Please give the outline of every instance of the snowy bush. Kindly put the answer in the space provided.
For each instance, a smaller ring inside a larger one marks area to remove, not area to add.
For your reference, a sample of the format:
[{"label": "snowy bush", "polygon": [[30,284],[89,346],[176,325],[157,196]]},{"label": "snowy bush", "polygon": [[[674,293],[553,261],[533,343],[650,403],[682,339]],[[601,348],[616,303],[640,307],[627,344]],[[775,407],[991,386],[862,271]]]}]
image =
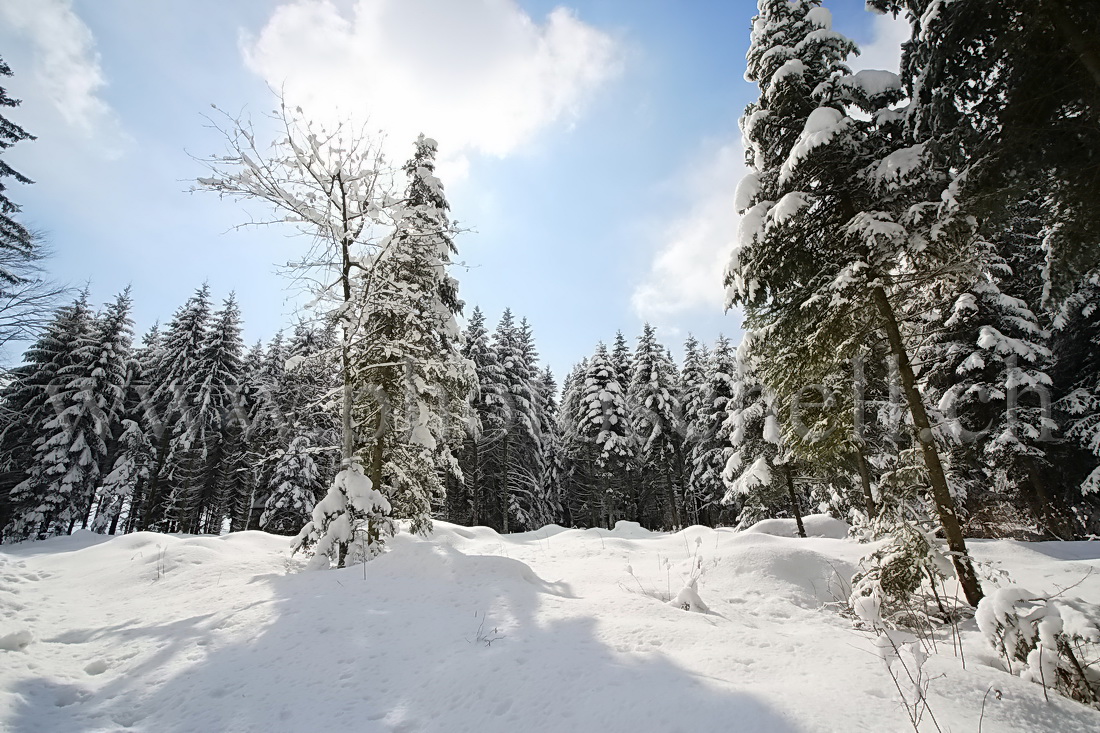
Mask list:
[{"label": "snowy bush", "polygon": [[688,582],[679,592],[675,599],[670,602],[683,610],[702,613],[709,613],[709,608],[699,595],[697,587],[698,581],[698,577],[693,577]]},{"label": "snowy bush", "polygon": [[698,592],[698,583],[704,573],[703,566],[703,559],[699,552],[702,539],[697,537],[695,541],[695,550],[691,560],[691,567],[689,575],[685,580],[685,585],[674,598],[668,602],[686,611],[702,613],[709,613],[710,609],[700,596]]},{"label": "snowy bush", "polygon": [[1056,602],[1051,598],[1039,597],[1019,587],[1009,587],[995,590],[978,604],[976,619],[983,635],[1003,659],[1010,672],[1054,690],[1065,696],[1100,709],[1100,627],[1077,609],[1065,602]]},{"label": "snowy bush", "polygon": [[953,569],[939,541],[928,531],[915,522],[901,521],[894,526],[886,544],[861,560],[862,570],[852,577],[849,605],[853,613],[870,628],[899,627],[911,627],[922,625],[929,599],[922,591],[926,582],[939,612],[948,618],[950,614],[943,604],[936,587],[943,579],[953,575]]},{"label": "snowy bush", "polygon": [[391,506],[382,493],[375,489],[359,464],[354,464],[338,473],[326,495],[312,510],[312,520],[304,526],[292,543],[292,552],[312,550],[313,556],[308,565],[308,569],[325,569],[333,559],[338,567],[367,560],[381,553],[386,539],[394,534],[395,526],[391,517]]}]

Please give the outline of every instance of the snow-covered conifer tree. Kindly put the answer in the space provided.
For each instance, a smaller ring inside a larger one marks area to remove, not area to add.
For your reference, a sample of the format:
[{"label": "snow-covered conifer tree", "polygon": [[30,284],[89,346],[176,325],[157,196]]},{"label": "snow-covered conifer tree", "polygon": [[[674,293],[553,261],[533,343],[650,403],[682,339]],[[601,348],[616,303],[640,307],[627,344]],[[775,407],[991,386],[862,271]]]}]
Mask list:
[{"label": "snow-covered conifer tree", "polygon": [[918,283],[973,269],[973,231],[967,218],[951,219],[938,228],[926,229],[924,215],[951,183],[942,173],[926,166],[923,149],[909,145],[900,118],[890,107],[904,96],[900,77],[889,71],[850,72],[844,61],[856,48],[850,40],[832,30],[830,14],[815,0],[761,0],[751,39],[746,77],[760,85],[760,98],[748,106],[741,121],[751,170],[739,186],[736,205],[744,214],[726,277],[728,304],[743,306],[749,328],[759,331],[768,349],[760,374],[784,404],[806,385],[823,383],[860,349],[868,333],[883,330],[894,358],[925,465],[932,502],[946,534],[958,576],[968,602],[975,605],[981,597],[980,586],[966,552],[961,526],[913,367],[904,318],[906,301]]},{"label": "snow-covered conifer tree", "polygon": [[537,412],[537,383],[528,356],[521,327],[517,326],[510,310],[506,309],[493,335],[492,345],[501,368],[506,408],[504,431],[499,442],[498,454],[500,498],[502,506],[502,528],[505,533],[512,529],[516,520],[526,521],[532,509],[536,507],[541,489],[541,447],[540,422]]},{"label": "snow-covered conifer tree", "polygon": [[562,470],[559,475],[562,497],[564,517],[567,524],[577,523],[584,518],[600,516],[595,507],[597,497],[596,482],[593,478],[595,466],[595,447],[587,441],[584,434],[586,411],[583,404],[583,399],[588,363],[586,359],[575,365],[563,381],[561,402],[558,412],[558,433],[560,437]]},{"label": "snow-covered conifer tree", "polygon": [[627,339],[620,329],[616,333],[614,343],[610,352],[610,357],[615,370],[617,380],[625,387],[630,384],[633,368],[633,356]]},{"label": "snow-covered conifer tree", "polygon": [[174,529],[178,520],[176,507],[171,505],[171,499],[179,499],[189,466],[188,452],[191,446],[183,443],[179,437],[187,435],[187,426],[193,422],[192,414],[204,377],[197,368],[206,347],[211,314],[209,285],[203,284],[177,311],[162,333],[160,346],[156,349],[156,362],[150,370],[152,414],[150,418],[155,428],[155,459],[140,525],[141,529],[166,526],[168,521]]},{"label": "snow-covered conifer tree", "polygon": [[1067,501],[1081,526],[1089,533],[1099,532],[1097,506],[1100,502],[1100,317],[1100,276],[1091,279],[1067,300],[1055,336],[1055,365],[1052,372],[1062,391],[1056,405],[1062,417],[1066,435],[1077,450],[1067,457],[1067,463],[1057,475],[1065,476],[1065,491],[1069,496]]},{"label": "snow-covered conifer tree", "polygon": [[57,318],[28,354],[28,361],[37,365],[36,374],[30,376],[39,387],[29,401],[30,416],[40,420],[34,428],[34,455],[26,469],[26,478],[11,490],[12,519],[4,536],[21,539],[68,533],[85,512],[85,503],[90,502],[99,474],[99,462],[106,450],[102,437],[96,431],[98,422],[83,394],[74,389],[73,383],[90,373],[88,357],[96,324],[88,303],[88,294],[85,290],[72,304],[59,310]]},{"label": "snow-covered conifer tree", "polygon": [[684,377],[699,381],[692,389],[698,394],[693,400],[693,417],[691,433],[691,471],[690,484],[701,515],[713,523],[717,521],[727,489],[722,477],[733,450],[730,438],[730,411],[734,406],[733,397],[739,392],[736,378],[739,373],[733,348],[726,337],[720,335],[709,353],[699,350],[698,356],[692,353],[697,347],[691,348],[685,358]]},{"label": "snow-covered conifer tree", "polygon": [[487,523],[493,507],[500,506],[500,500],[494,501],[489,492],[492,470],[491,452],[503,436],[508,420],[508,406],[505,397],[507,389],[496,352],[491,346],[484,313],[475,306],[465,331],[463,354],[473,365],[478,382],[477,389],[471,391],[469,397],[471,410],[462,457],[462,470],[464,478],[465,500],[468,504],[470,522],[474,525]]},{"label": "snow-covered conifer tree", "polygon": [[743,527],[769,517],[788,515],[795,518],[799,536],[806,537],[802,522],[803,500],[795,486],[792,463],[793,457],[784,439],[776,396],[759,379],[754,368],[753,337],[747,333],[737,354],[734,405],[729,411],[728,427],[732,449],[723,473],[727,488],[724,503],[740,502],[740,522]]},{"label": "snow-covered conifer tree", "polygon": [[101,481],[98,509],[92,527],[95,532],[115,534],[124,511],[129,507],[130,512],[135,511],[135,499],[140,496],[139,491],[148,479],[152,455],[152,446],[142,425],[134,419],[122,419],[121,424],[121,434],[117,440],[117,450],[113,464]]},{"label": "snow-covered conifer tree", "polygon": [[627,402],[630,412],[630,425],[636,445],[636,455],[641,473],[635,485],[641,490],[637,517],[647,514],[646,500],[655,501],[668,513],[665,517],[657,516],[658,526],[682,527],[681,509],[684,462],[682,450],[684,427],[677,370],[664,346],[657,341],[655,329],[646,322],[634,355],[631,378],[627,391]]},{"label": "snow-covered conifer tree", "polygon": [[243,346],[241,339],[241,316],[234,295],[230,294],[220,311],[212,315],[198,351],[189,367],[182,402],[179,406],[181,419],[175,422],[168,462],[176,483],[169,498],[169,518],[180,531],[218,533],[225,513],[225,500],[223,465],[227,444],[225,430],[230,426],[239,384]]},{"label": "snow-covered conifer tree", "polygon": [[556,400],[557,386],[550,367],[546,366],[541,373],[538,386],[539,394],[539,412],[541,423],[541,442],[543,454],[543,489],[548,515],[545,522],[560,522],[564,514],[564,504],[562,494],[562,476],[564,472],[564,454],[560,429],[558,404]]},{"label": "snow-covered conifer tree", "polygon": [[578,436],[590,446],[595,485],[590,488],[594,494],[588,503],[590,526],[613,526],[615,520],[623,516],[625,500],[625,483],[631,479],[631,466],[636,448],[630,424],[630,414],[626,399],[625,390],[616,377],[614,365],[610,359],[605,345],[601,342],[588,362],[579,391],[577,408]]},{"label": "snow-covered conifer tree", "polygon": [[296,534],[302,526],[309,522],[323,486],[319,472],[311,451],[312,447],[308,437],[303,435],[293,439],[286,450],[276,463],[273,476],[274,489],[267,499],[259,523],[261,529],[279,534]]},{"label": "snow-covered conifer tree", "polygon": [[1012,276],[1011,268],[992,251],[984,259],[986,272],[964,291],[955,295],[951,308],[946,308],[917,358],[927,365],[923,375],[930,398],[936,399],[940,428],[948,445],[948,473],[957,496],[971,512],[991,514],[995,502],[1037,512],[1040,522],[1053,497],[1040,500],[1035,491],[1043,492],[1043,483],[1036,484],[1031,480],[1047,470],[1044,444],[1053,441],[1056,428],[1051,409],[1051,380],[1046,371],[1050,363],[1049,335],[1025,302],[1002,291],[1001,283]]}]

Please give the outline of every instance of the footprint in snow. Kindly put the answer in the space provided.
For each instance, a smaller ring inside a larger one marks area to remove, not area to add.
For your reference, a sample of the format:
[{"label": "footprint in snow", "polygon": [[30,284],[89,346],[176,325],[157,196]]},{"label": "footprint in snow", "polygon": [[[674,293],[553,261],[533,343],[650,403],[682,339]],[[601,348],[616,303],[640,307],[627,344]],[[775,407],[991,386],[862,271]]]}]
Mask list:
[{"label": "footprint in snow", "polygon": [[84,667],[85,674],[86,673],[93,676],[101,674],[106,671],[109,667],[108,663],[102,659],[98,659],[91,662]]}]

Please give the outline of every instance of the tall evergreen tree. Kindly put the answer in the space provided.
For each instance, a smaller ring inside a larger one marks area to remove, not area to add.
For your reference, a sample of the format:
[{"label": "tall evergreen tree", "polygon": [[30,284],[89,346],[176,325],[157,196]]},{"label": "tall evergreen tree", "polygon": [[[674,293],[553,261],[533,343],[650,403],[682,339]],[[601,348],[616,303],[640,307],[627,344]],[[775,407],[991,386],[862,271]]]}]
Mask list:
[{"label": "tall evergreen tree", "polygon": [[593,477],[595,449],[584,436],[586,411],[583,402],[588,360],[584,359],[573,367],[563,380],[561,401],[558,413],[558,433],[562,450],[562,470],[559,478],[562,492],[564,520],[569,525],[577,524],[589,517],[598,517],[599,513],[594,509],[596,493]]},{"label": "tall evergreen tree", "polygon": [[441,182],[435,174],[436,141],[420,136],[413,156],[404,168],[409,180],[405,200],[394,231],[355,282],[354,332],[359,336],[349,347],[356,366],[350,378],[357,391],[354,414],[360,444],[354,454],[366,458],[366,476],[354,463],[343,470],[356,475],[339,476],[299,537],[318,543],[318,557],[331,552],[338,565],[344,566],[349,549],[363,560],[378,553],[394,529],[393,516],[409,519],[414,532],[430,530],[432,502],[442,500],[445,488],[439,472],[460,475],[451,447],[466,416],[466,397],[475,379],[470,364],[461,356],[461,335],[456,318],[462,307],[455,282],[448,270],[455,247],[453,240],[454,229]]},{"label": "tall evergreen tree", "polygon": [[754,340],[747,334],[738,352],[734,402],[728,418],[732,450],[722,475],[728,487],[724,503],[739,502],[740,525],[746,526],[766,518],[789,515],[795,519],[799,536],[806,537],[802,519],[804,499],[794,485],[793,457],[784,438],[776,396],[758,378],[754,363],[759,357],[753,354]]},{"label": "tall evergreen tree", "polygon": [[92,529],[99,533],[115,534],[128,506],[132,512],[141,489],[148,479],[152,455],[152,446],[142,425],[134,419],[122,419],[121,424],[121,433],[118,438],[114,461],[102,479],[98,507]]},{"label": "tall evergreen tree", "polygon": [[949,205],[949,176],[928,164],[921,149],[910,146],[899,116],[889,109],[903,95],[901,80],[889,71],[863,71],[853,75],[843,62],[856,49],[850,40],[830,29],[830,17],[817,0],[761,0],[748,55],[747,77],[760,85],[760,99],[747,107],[742,123],[751,170],[738,189],[736,206],[745,213],[727,274],[729,305],[743,305],[749,326],[767,337],[768,352],[760,371],[781,402],[790,401],[805,384],[820,384],[858,351],[867,335],[882,329],[894,356],[925,467],[931,501],[947,537],[958,577],[970,604],[981,599],[980,584],[967,554],[961,526],[915,371],[903,316],[914,287],[929,281],[973,273],[975,262],[973,222],[965,217],[941,218],[937,227],[927,227],[927,210]]},{"label": "tall evergreen tree", "polygon": [[506,421],[499,445],[499,496],[502,507],[502,530],[507,533],[513,529],[517,521],[526,529],[526,524],[538,509],[541,491],[541,448],[540,421],[537,412],[537,385],[532,367],[528,362],[528,353],[521,327],[516,326],[512,312],[506,308],[493,336],[492,344],[502,371],[504,400],[506,404]]},{"label": "tall evergreen tree", "polygon": [[496,352],[491,346],[484,313],[475,306],[465,332],[463,355],[472,363],[478,382],[477,389],[470,392],[471,417],[468,426],[463,454],[463,471],[465,494],[471,524],[487,524],[494,508],[502,504],[490,494],[493,451],[505,432],[508,421],[507,385]]},{"label": "tall evergreen tree", "polygon": [[1049,335],[1025,302],[1002,291],[1001,281],[1011,276],[1011,268],[993,252],[984,260],[989,272],[956,297],[953,306],[935,322],[926,346],[916,356],[926,366],[923,375],[928,395],[935,400],[948,447],[948,474],[958,499],[979,519],[998,504],[1023,509],[1044,524],[1053,500],[1040,477],[1049,472],[1043,444],[1052,440],[1057,427],[1050,416]]},{"label": "tall evergreen tree", "polygon": [[150,388],[150,420],[155,441],[155,457],[148,490],[144,498],[139,528],[169,527],[176,528],[184,508],[172,503],[183,499],[183,483],[194,469],[192,449],[198,447],[182,440],[195,435],[188,428],[196,422],[195,409],[198,404],[197,398],[206,377],[196,366],[201,363],[207,340],[211,317],[210,289],[205,283],[178,310],[162,335],[160,345],[155,349],[156,361],[149,370]]},{"label": "tall evergreen tree", "polygon": [[736,378],[739,372],[732,346],[727,338],[720,336],[708,354],[689,342],[683,373],[687,389],[689,377],[693,385],[690,391],[696,395],[687,403],[691,416],[691,472],[689,484],[701,518],[712,524],[716,523],[722,512],[722,500],[727,490],[722,477],[732,453],[730,412],[734,405],[733,399],[738,390]]},{"label": "tall evergreen tree", "polygon": [[233,420],[241,369],[242,351],[240,310],[231,293],[220,311],[212,315],[187,374],[187,387],[177,408],[181,417],[174,426],[168,461],[175,482],[168,500],[170,507],[168,517],[180,531],[219,533],[226,508],[226,464],[232,462],[230,455],[237,441],[235,434],[240,426]]},{"label": "tall evergreen tree", "polygon": [[593,482],[588,488],[590,492],[587,503],[590,526],[613,526],[614,521],[625,514],[628,486],[633,477],[631,471],[636,449],[630,426],[630,415],[624,388],[619,382],[605,345],[601,342],[588,362],[578,397],[577,414],[578,423],[577,436],[587,444]]},{"label": "tall evergreen tree", "polygon": [[1056,465],[1052,483],[1063,488],[1064,502],[1085,532],[1096,534],[1100,529],[1100,441],[1100,317],[1100,277],[1093,277],[1068,300],[1055,335],[1053,377],[1060,390],[1056,404],[1064,426],[1068,446],[1058,446],[1062,465]]},{"label": "tall evergreen tree", "polygon": [[1057,300],[1070,294],[1082,277],[1100,266],[1095,242],[1100,238],[1100,57],[1094,40],[1100,32],[1100,19],[1091,0],[972,0],[945,4],[937,0],[870,0],[871,8],[906,16],[912,28],[901,65],[909,104],[903,113],[910,136],[935,169],[952,172],[951,210],[940,209],[938,219],[974,216],[990,234],[1001,229],[1020,197],[1038,188],[1042,193],[1047,292]]},{"label": "tall evergreen tree", "polygon": [[12,519],[4,536],[16,539],[42,537],[67,533],[84,514],[84,503],[89,501],[98,476],[99,461],[105,451],[95,432],[94,419],[82,396],[70,385],[89,371],[87,357],[95,326],[85,290],[72,304],[61,309],[45,334],[28,353],[28,362],[35,365],[35,373],[31,374],[26,417],[35,420],[32,431],[34,454],[26,468],[26,478],[11,490]]},{"label": "tall evergreen tree", "polygon": [[[131,316],[132,302],[128,287],[96,319],[91,338],[76,356],[82,370],[67,386],[73,393],[71,399],[74,417],[88,426],[88,433],[96,455],[95,480],[111,471],[118,451],[118,439],[122,431],[121,422],[127,413],[130,382],[133,375],[133,324]],[[87,526],[93,506],[93,494],[87,496],[81,526]]]},{"label": "tall evergreen tree", "polygon": [[313,458],[308,437],[303,435],[293,439],[276,464],[274,472],[274,489],[266,500],[263,512],[258,525],[266,531],[281,534],[296,534],[310,519],[323,485],[318,468]]},{"label": "tall evergreen tree", "polygon": [[633,368],[633,358],[629,342],[620,329],[616,333],[614,343],[611,350],[610,355],[617,379],[624,387],[630,384]]},{"label": "tall evergreen tree", "polygon": [[655,329],[646,322],[634,355],[631,379],[626,394],[631,416],[630,426],[633,431],[641,473],[637,485],[642,489],[638,517],[647,513],[646,503],[663,495],[663,501],[658,502],[667,512],[667,517],[658,518],[658,526],[682,527],[681,509],[684,462],[682,449],[684,428],[677,371],[664,346],[657,341]]},{"label": "tall evergreen tree", "polygon": [[565,459],[559,420],[559,410],[556,398],[557,384],[549,366],[545,366],[540,375],[538,384],[543,458],[543,489],[547,513],[546,522],[561,522],[564,516],[564,502],[562,488],[562,481]]}]

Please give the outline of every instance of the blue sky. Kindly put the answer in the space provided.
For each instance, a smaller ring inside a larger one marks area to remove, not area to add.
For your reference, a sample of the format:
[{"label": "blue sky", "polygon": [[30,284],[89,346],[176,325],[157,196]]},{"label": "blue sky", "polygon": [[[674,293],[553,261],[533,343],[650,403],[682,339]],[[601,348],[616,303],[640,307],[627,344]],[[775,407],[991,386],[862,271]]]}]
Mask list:
[{"label": "blue sky", "polygon": [[[405,156],[417,131],[437,138],[444,161],[441,170],[455,216],[469,229],[458,242],[465,267],[456,272],[468,310],[479,304],[494,323],[506,306],[531,320],[542,356],[559,374],[621,328],[633,340],[648,319],[675,352],[688,331],[709,342],[721,332],[738,337],[738,317],[722,313],[721,268],[737,225],[731,196],[742,169],[737,117],[755,91],[742,77],[754,1],[584,0],[566,4],[536,0],[295,0],[148,2],[144,0],[0,0],[0,52],[16,74],[3,82],[24,105],[6,114],[40,139],[14,147],[4,159],[37,182],[10,190],[28,224],[43,231],[56,253],[50,270],[73,285],[89,281],[99,303],[131,283],[139,331],[164,319],[205,279],[219,298],[234,289],[243,308],[247,340],[266,339],[291,322],[294,304],[276,265],[294,257],[304,243],[277,229],[234,230],[246,217],[240,205],[186,190],[203,169],[192,157],[222,149],[203,119],[211,105],[259,114],[275,104],[269,87],[282,88],[315,116],[356,115],[386,128],[394,158]],[[896,68],[900,23],[864,12],[862,0],[827,0],[836,27],[865,47],[859,67]]]}]

